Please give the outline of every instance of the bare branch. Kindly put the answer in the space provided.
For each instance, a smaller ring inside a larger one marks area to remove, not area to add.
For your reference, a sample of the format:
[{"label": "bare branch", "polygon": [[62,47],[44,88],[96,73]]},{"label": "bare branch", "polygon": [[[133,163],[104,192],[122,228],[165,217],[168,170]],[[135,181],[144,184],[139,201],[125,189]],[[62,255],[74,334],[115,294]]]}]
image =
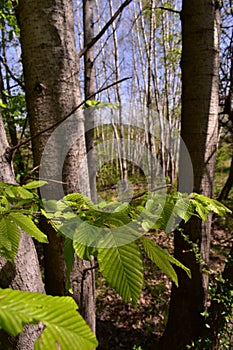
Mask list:
[{"label": "bare branch", "polygon": [[6,70],[10,76],[23,90],[24,91],[25,91],[25,87],[23,83],[17,78],[15,76],[12,72],[7,64],[4,59],[0,56],[0,63],[1,61],[4,66]]},{"label": "bare branch", "polygon": [[[137,194],[131,198],[125,198],[118,201],[120,202],[128,202],[139,199],[140,198],[144,195],[148,193],[148,191],[144,191],[142,192],[138,194]],[[157,187],[150,190],[150,194],[151,193],[158,191],[162,189],[168,188],[172,186],[171,184],[165,184],[167,185],[162,185]]]},{"label": "bare branch", "polygon": [[126,0],[118,9],[108,22],[105,25],[102,29],[78,54],[78,58],[80,58],[84,55],[86,51],[96,44],[96,43],[104,34],[111,25],[115,20],[122,12],[124,9],[124,8],[128,6],[132,0]]},{"label": "bare branch", "polygon": [[129,79],[131,79],[131,77],[126,77],[124,78],[119,80],[115,82],[100,89],[94,93],[89,96],[85,99],[70,112],[60,120],[57,122],[41,131],[29,138],[24,141],[21,142],[17,145],[10,148],[10,150],[12,153],[17,149],[26,144],[30,142],[34,139],[38,137],[48,131],[53,129],[58,126],[67,119],[71,116],[72,116],[74,112],[78,110],[79,108],[85,104],[85,102],[93,97],[97,94],[106,90],[112,87]]},{"label": "bare branch", "polygon": [[171,8],[160,6],[159,7],[155,7],[155,9],[158,9],[167,11],[181,15],[181,11],[175,10]]}]

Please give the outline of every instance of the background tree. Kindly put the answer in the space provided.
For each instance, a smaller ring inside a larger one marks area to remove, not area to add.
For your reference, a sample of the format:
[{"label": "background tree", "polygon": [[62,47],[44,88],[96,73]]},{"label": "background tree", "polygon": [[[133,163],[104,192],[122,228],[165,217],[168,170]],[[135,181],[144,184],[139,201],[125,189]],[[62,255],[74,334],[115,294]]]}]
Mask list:
[{"label": "background tree", "polygon": [[[42,280],[38,259],[34,244],[32,238],[22,231],[17,255],[13,264],[1,256],[0,257],[0,288],[9,288],[27,291],[44,293],[44,286]],[[8,350],[33,348],[34,343],[41,331],[41,327],[28,326],[22,334],[16,338],[11,337],[2,331],[0,331],[0,348]],[[12,156],[7,139],[4,125],[0,114],[0,181],[3,182],[14,184],[16,183],[12,161]]]},{"label": "background tree", "polygon": [[[221,108],[220,115],[220,120],[221,132],[222,140],[227,142],[232,149],[233,131],[233,88],[233,28],[231,23],[233,14],[232,15],[231,3],[229,2],[224,5],[221,12],[222,16],[221,35],[222,42],[224,42],[224,50],[221,50],[220,80],[220,104]],[[219,201],[226,200],[232,188],[233,184],[233,154],[232,156],[229,173],[227,180],[224,185],[218,197]]]},{"label": "background tree", "polygon": [[[182,101],[181,136],[187,147],[192,161],[194,180],[194,192],[213,197],[215,159],[218,137],[219,51],[219,7],[211,1],[189,1],[184,0],[182,8]],[[198,219],[194,218],[187,224],[183,226],[181,232],[176,231],[174,240],[175,257],[191,269],[192,279],[188,279],[178,270],[180,284],[178,288],[173,285],[172,289],[168,322],[162,340],[162,348],[184,349],[193,339],[197,339],[202,333],[204,326],[204,319],[201,313],[205,311],[208,292],[208,268],[210,241],[211,215],[205,224]],[[179,171],[179,190],[183,192],[187,191],[188,175],[186,171],[185,161],[181,152]],[[195,244],[200,250],[200,256],[198,259],[193,248]]]},{"label": "background tree", "polygon": [[[91,197],[93,202],[96,203],[97,201],[96,184],[96,170],[94,152],[94,120],[94,111],[90,108],[85,111],[85,116],[86,134],[85,132],[86,145],[88,156],[88,166],[90,183]],[[94,48],[93,46],[84,53],[84,85],[85,99],[88,99],[92,95],[91,99],[95,99],[96,85],[94,54]],[[95,1],[91,0],[83,0],[83,17],[84,39],[84,48],[88,45],[95,36],[94,27],[94,21]]]}]

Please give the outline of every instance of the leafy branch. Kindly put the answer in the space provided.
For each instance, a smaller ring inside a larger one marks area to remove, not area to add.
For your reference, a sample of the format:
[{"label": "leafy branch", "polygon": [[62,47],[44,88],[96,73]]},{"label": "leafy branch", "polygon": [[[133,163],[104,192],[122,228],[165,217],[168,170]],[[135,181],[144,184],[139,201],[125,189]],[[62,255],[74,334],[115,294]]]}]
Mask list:
[{"label": "leafy branch", "polygon": [[[191,279],[190,270],[154,242],[154,234],[157,228],[168,229],[177,217],[187,222],[194,214],[202,220],[206,220],[209,213],[213,212],[221,216],[231,212],[225,206],[213,199],[194,193],[189,195],[176,192],[166,195],[165,200],[160,193],[147,193],[131,203],[111,202],[104,202],[94,205],[91,200],[83,195],[78,193],[69,194],[59,201],[52,200],[44,201],[45,210],[35,190],[42,185],[46,186],[46,181],[34,181],[22,186],[0,183],[0,253],[8,260],[13,262],[17,252],[20,238],[19,227],[40,242],[47,243],[47,236],[37,228],[33,212],[39,212],[47,218],[59,234],[64,234],[64,257],[67,268],[66,289],[70,288],[69,281],[74,262],[74,252],[82,259],[90,260],[94,258],[107,282],[117,291],[126,302],[130,301],[136,307],[143,285],[143,268],[142,249],[149,259],[168,275],[177,286],[179,282],[174,266],[181,267]],[[57,344],[63,349],[93,349],[97,344],[96,339],[79,314],[75,311],[78,307],[71,298],[63,297],[54,297],[33,293],[8,290],[0,290],[0,326],[12,335],[16,335],[21,332],[25,324],[35,324],[42,321],[45,329],[34,345],[36,350],[46,350]],[[96,263],[92,268],[96,268]]]}]

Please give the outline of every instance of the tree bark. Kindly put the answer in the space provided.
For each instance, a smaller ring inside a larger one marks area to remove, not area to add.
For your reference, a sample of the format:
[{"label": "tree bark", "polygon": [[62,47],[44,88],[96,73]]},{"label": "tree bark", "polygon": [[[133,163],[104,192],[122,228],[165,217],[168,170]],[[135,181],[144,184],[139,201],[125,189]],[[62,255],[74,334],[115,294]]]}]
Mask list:
[{"label": "tree bark", "polygon": [[[85,112],[85,136],[88,162],[89,180],[90,184],[91,198],[94,203],[98,202],[97,201],[96,180],[96,169],[94,149],[94,114],[95,112],[93,108],[88,108]],[[84,75],[85,73],[84,86],[85,98],[87,99],[95,93],[96,89],[95,78],[94,55],[94,48],[93,46],[84,53]],[[91,0],[83,0],[83,17],[84,39],[84,46],[85,48],[94,37],[94,15],[95,1]],[[94,95],[91,99],[95,99]]]},{"label": "tree bark", "polygon": [[[183,50],[182,55],[182,105],[181,136],[186,145],[192,161],[194,180],[194,191],[211,197],[213,193],[214,172],[218,130],[218,87],[219,51],[219,10],[213,1],[193,0],[183,0],[182,19]],[[168,322],[161,343],[161,349],[182,350],[195,339],[199,337],[204,326],[204,321],[201,314],[205,309],[208,286],[208,275],[204,273],[203,269],[208,268],[211,220],[211,215],[205,223],[196,218],[192,218],[183,228],[183,233],[188,236],[191,245],[185,241],[180,232],[175,232],[175,257],[185,265],[191,269],[192,279],[188,278],[183,271],[178,270],[179,288],[173,285],[172,290]],[[179,172],[179,188],[180,192],[186,192],[189,179],[186,170],[185,158],[181,149]],[[200,259],[196,257],[192,247],[194,243],[200,248]]]},{"label": "tree bark", "polygon": [[[77,77],[79,70],[78,63],[76,59],[76,49],[74,36],[73,3],[68,0],[20,0],[17,9],[21,34],[22,53],[27,103],[31,133],[32,137],[46,128],[53,125],[73,110],[80,102],[80,89]],[[68,193],[79,192],[88,196],[90,195],[84,133],[84,120],[82,112],[78,110],[73,113],[66,123],[64,128],[55,135],[51,130],[34,138],[32,143],[33,149],[34,164],[39,166],[43,155],[43,176],[49,183],[46,199],[59,199]],[[65,263],[63,257],[63,238],[57,236],[53,230],[43,222],[44,229],[49,235],[49,243],[44,252],[46,264],[45,269],[45,281],[47,293],[61,295],[65,294]],[[87,288],[88,296],[86,297],[85,310],[82,314],[88,315],[89,324],[93,330],[91,322],[95,320],[93,312],[94,295],[91,288]],[[94,283],[90,274],[83,284],[88,285]],[[80,279],[75,286],[74,294],[80,293]],[[79,269],[85,269],[88,262],[79,262]],[[46,143],[51,135],[50,143]]]},{"label": "tree bark", "polygon": [[[21,230],[21,238],[14,264],[10,263],[4,258],[0,256],[0,288],[10,288],[19,290],[44,293],[44,286],[42,280],[38,259],[34,244],[32,238],[23,232]],[[39,335],[42,329],[41,326],[28,326],[22,334],[15,338],[7,335],[2,330],[0,333],[0,349],[9,350],[32,350],[35,341]],[[0,181],[8,183],[16,184],[15,176],[14,174],[10,150],[6,136],[4,126],[0,114]]]},{"label": "tree bark", "polygon": [[[93,256],[91,262],[83,262],[80,260],[77,261],[78,270],[82,271],[81,279],[77,279],[74,283],[76,284],[78,280],[82,280],[76,288],[77,292],[76,295],[77,301],[80,306],[80,311],[84,318],[91,327],[92,330],[95,334],[96,330],[95,307],[95,272],[94,268],[95,262]],[[94,115],[95,111],[93,108],[89,108],[84,112],[85,120],[85,137],[87,156],[90,191],[90,196],[93,202],[97,203],[96,172],[96,163],[94,147],[95,131]],[[94,94],[96,90],[94,58],[94,46],[91,46],[84,54],[84,87],[85,99],[88,99],[92,94],[94,100]],[[94,10],[96,5],[94,0],[83,0],[83,17],[84,39],[84,46],[85,48],[94,37],[95,34],[94,29]],[[88,284],[84,281],[88,278],[90,282]],[[90,300],[89,299],[90,294],[92,296]],[[79,266],[83,264],[85,266]]]}]

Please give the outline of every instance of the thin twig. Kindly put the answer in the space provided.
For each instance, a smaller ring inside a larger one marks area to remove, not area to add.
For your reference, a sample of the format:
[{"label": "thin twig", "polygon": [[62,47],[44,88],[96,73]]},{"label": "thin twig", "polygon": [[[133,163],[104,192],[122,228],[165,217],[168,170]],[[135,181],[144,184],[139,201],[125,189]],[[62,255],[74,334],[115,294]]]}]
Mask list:
[{"label": "thin twig", "polygon": [[172,9],[173,8],[162,7],[164,6],[158,6],[160,7],[155,7],[155,9],[165,10],[166,11],[174,13],[181,15],[181,11]]},{"label": "thin twig", "polygon": [[162,185],[152,189],[153,190],[148,191],[144,191],[130,198],[119,200],[121,202],[129,202],[137,199],[141,197],[147,193],[155,192],[165,188],[171,187],[173,185],[169,184],[165,184],[167,185]]},{"label": "thin twig", "polygon": [[118,9],[108,22],[105,25],[102,29],[78,54],[78,58],[81,58],[86,52],[88,50],[93,46],[95,45],[98,40],[102,37],[107,30],[115,20],[122,12],[125,7],[129,5],[132,0],[126,0]]},{"label": "thin twig", "polygon": [[84,281],[86,278],[86,276],[85,276],[87,272],[98,268],[99,266],[99,265],[97,262],[96,264],[88,268],[84,268],[82,272]]},{"label": "thin twig", "polygon": [[6,70],[10,76],[23,90],[24,91],[25,91],[25,87],[23,83],[17,78],[15,76],[12,72],[7,64],[4,59],[0,56],[0,60],[4,66]]},{"label": "thin twig", "polygon": [[24,145],[30,142],[41,135],[50,130],[53,129],[58,126],[71,116],[83,105],[87,102],[86,101],[90,99],[101,92],[102,92],[112,87],[129,79],[131,79],[131,77],[126,77],[115,82],[100,89],[94,93],[90,95],[79,104],[70,112],[67,115],[57,122],[41,131],[29,138],[19,143],[15,146],[11,147],[10,150],[12,152]]}]

